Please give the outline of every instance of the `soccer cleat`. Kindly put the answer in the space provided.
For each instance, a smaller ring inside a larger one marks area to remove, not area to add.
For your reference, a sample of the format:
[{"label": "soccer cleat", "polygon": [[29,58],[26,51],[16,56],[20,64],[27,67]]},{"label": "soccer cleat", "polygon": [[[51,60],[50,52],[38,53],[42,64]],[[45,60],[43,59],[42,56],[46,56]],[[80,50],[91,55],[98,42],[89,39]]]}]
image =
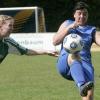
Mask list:
[{"label": "soccer cleat", "polygon": [[80,87],[80,94],[82,97],[87,96],[87,94],[88,90],[92,89],[92,88],[94,85],[95,84],[91,81],[90,81],[86,83]]}]

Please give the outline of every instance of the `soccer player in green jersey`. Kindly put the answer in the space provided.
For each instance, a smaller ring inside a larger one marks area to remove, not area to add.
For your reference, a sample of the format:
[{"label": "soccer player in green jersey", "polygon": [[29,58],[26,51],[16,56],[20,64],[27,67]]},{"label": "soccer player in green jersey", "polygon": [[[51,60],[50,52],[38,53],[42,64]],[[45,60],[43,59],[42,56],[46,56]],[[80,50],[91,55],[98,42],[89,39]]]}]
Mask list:
[{"label": "soccer player in green jersey", "polygon": [[27,55],[42,55],[46,54],[44,55],[56,56],[57,55],[56,52],[47,51],[35,50],[31,50],[24,47],[18,44],[16,41],[9,37],[9,36],[11,33],[13,29],[14,21],[13,17],[6,15],[0,15],[0,63],[3,61],[6,56],[10,53],[14,54]]}]

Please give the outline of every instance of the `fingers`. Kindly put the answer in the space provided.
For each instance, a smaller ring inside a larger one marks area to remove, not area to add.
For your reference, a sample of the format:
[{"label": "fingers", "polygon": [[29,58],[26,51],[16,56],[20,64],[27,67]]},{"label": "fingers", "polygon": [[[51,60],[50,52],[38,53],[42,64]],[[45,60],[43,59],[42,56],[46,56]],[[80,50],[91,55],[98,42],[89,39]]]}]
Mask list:
[{"label": "fingers", "polygon": [[75,28],[79,26],[77,23],[78,22],[75,22],[71,24],[70,23],[69,28]]},{"label": "fingers", "polygon": [[58,57],[59,56],[58,52],[54,51],[56,52],[48,52],[48,55],[51,56]]},{"label": "fingers", "polygon": [[76,22],[74,22],[74,28],[78,27],[80,25]]}]

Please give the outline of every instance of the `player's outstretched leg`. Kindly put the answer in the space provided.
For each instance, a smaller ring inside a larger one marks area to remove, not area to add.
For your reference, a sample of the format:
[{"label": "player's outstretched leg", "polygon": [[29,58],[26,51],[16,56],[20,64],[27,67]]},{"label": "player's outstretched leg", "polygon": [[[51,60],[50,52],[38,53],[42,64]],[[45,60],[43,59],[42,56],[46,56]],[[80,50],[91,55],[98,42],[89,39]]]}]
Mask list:
[{"label": "player's outstretched leg", "polygon": [[70,68],[71,74],[75,82],[79,88],[80,94],[82,97],[87,96],[87,94],[88,90],[92,89],[92,88],[94,84],[92,81],[87,82],[85,78],[85,76],[84,71],[82,67],[80,55],[76,54],[70,54],[68,58],[68,63],[70,66]]}]

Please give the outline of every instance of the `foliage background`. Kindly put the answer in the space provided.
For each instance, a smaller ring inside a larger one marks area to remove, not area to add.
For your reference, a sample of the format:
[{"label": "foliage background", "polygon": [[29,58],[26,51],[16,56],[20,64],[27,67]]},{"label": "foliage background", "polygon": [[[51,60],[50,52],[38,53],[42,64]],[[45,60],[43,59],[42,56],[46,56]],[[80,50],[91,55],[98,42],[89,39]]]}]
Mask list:
[{"label": "foliage background", "polygon": [[[44,10],[46,22],[46,27],[48,32],[52,32],[57,31],[58,28],[61,23],[65,20],[69,18],[72,18],[72,11],[73,7],[76,2],[81,1],[79,0],[1,0],[0,7],[19,7],[34,6],[38,6],[43,8]],[[85,2],[90,6],[89,19],[89,23],[96,26],[99,31],[100,28],[100,12],[99,14],[100,10],[99,8],[100,6],[100,0],[80,0]]]}]

